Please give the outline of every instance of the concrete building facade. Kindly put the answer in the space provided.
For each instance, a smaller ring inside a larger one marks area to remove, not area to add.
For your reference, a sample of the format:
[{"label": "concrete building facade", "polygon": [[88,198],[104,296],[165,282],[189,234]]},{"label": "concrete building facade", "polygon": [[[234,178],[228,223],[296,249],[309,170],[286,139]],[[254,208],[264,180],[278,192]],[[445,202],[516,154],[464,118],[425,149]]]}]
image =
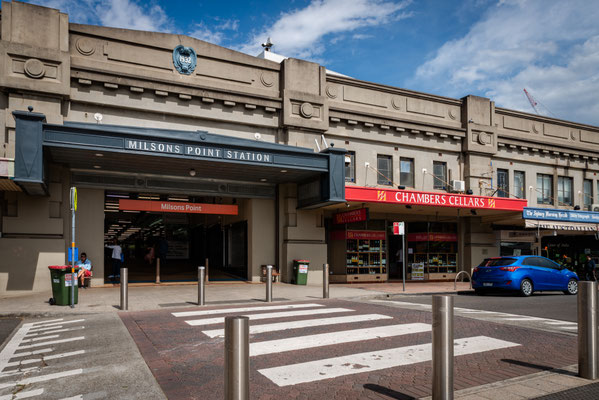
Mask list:
[{"label": "concrete building facade", "polygon": [[[543,253],[543,236],[570,235],[568,223],[552,227],[528,224],[521,214],[524,206],[568,210],[591,208],[599,195],[599,128],[496,107],[493,100],[474,96],[453,99],[358,80],[328,72],[324,66],[294,58],[277,62],[244,54],[185,36],[74,24],[60,11],[18,2],[3,2],[1,15],[0,126],[4,141],[0,151],[1,227],[0,294],[46,290],[51,286],[47,266],[65,263],[71,239],[70,186],[78,187],[77,245],[94,262],[93,286],[108,282],[110,258],[103,245],[114,237],[124,242],[126,256],[135,261],[142,280],[153,275],[159,257],[173,280],[192,279],[192,271],[206,259],[219,276],[259,282],[264,264],[275,264],[285,282],[294,280],[293,259],[310,260],[309,283],[320,283],[322,264],[331,263],[335,281],[384,281],[402,277],[404,266],[407,279],[452,279],[460,270],[469,271],[483,259],[506,251]],[[235,206],[235,214],[213,213],[155,213],[122,207],[121,199]],[[393,236],[393,222],[406,222],[406,245]],[[336,220],[336,215],[366,208],[367,216]],[[591,235],[598,230],[590,224],[581,224],[577,235]],[[167,240],[169,257],[160,257],[160,240]]]}]

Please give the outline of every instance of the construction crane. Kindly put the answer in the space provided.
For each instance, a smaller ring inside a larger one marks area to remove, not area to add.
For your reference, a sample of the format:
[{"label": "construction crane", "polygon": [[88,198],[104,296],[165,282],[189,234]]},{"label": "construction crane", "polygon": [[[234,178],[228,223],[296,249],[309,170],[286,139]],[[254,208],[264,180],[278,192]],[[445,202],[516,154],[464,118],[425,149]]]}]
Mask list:
[{"label": "construction crane", "polygon": [[536,114],[540,115],[540,114],[537,108],[538,103],[530,93],[524,87],[524,92],[527,98],[534,110],[535,110]]}]

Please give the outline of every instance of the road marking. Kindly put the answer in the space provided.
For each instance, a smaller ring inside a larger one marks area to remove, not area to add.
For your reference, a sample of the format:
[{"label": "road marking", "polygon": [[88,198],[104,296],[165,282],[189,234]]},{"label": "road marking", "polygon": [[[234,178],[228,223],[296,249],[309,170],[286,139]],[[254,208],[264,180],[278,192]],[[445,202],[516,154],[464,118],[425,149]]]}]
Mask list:
[{"label": "road marking", "polygon": [[51,344],[56,344],[60,343],[71,342],[85,339],[84,335],[79,337],[56,340],[47,342],[32,344],[31,345],[19,346],[18,349],[27,349],[35,347],[43,346]]},{"label": "road marking", "polygon": [[0,353],[0,373],[5,369],[6,365],[13,356],[19,345],[29,330],[29,326],[23,326],[18,330],[2,350]]},{"label": "road marking", "polygon": [[85,327],[83,326],[78,326],[80,327],[67,328],[63,329],[49,330],[44,332],[40,332],[28,333],[26,336],[26,338],[42,335],[58,333],[85,329]]},{"label": "road marking", "polygon": [[52,348],[46,348],[44,349],[40,349],[40,350],[25,352],[12,354],[14,355],[10,358],[13,358],[27,356],[40,354],[53,352],[55,350]]},{"label": "road marking", "polygon": [[24,392],[20,392],[16,394],[12,395],[14,394],[0,396],[0,400],[13,400],[29,398],[33,397],[38,396],[44,393],[44,389],[38,389],[36,390]]},{"label": "road marking", "polygon": [[[424,362],[432,360],[432,345],[430,343],[420,345],[403,347],[372,352],[363,353],[283,366],[258,370],[257,371],[280,387],[316,381],[360,373],[374,371]],[[454,340],[454,355],[459,356],[518,346],[519,344],[482,336]]]},{"label": "road marking", "polygon": [[61,358],[78,355],[86,353],[84,349],[76,351],[65,353],[47,356],[40,358],[29,359],[16,362],[7,363],[7,367],[11,367],[13,366],[30,364],[38,362]]},{"label": "road marking", "polygon": [[33,333],[28,333],[28,335],[33,335],[31,334],[36,333],[44,331],[48,331],[61,328],[64,327],[61,325],[56,325],[47,327],[43,328],[35,329],[31,329],[28,331]]},{"label": "road marking", "polygon": [[55,334],[57,335],[52,335],[35,338],[29,339],[25,339],[20,342],[22,343],[29,343],[37,341],[50,339],[59,337],[61,335]]},{"label": "road marking", "polygon": [[[249,334],[254,334],[278,331],[320,326],[371,321],[386,319],[392,319],[393,317],[377,314],[367,314],[363,315],[357,315],[338,317],[334,317],[314,319],[294,321],[259,325],[251,325],[249,329]],[[224,337],[224,329],[216,329],[212,330],[201,331],[211,338],[220,337]]]},{"label": "road marking", "polygon": [[562,321],[550,321],[552,320],[548,321],[545,323],[552,325],[576,325],[577,327],[577,323],[576,322]]},{"label": "road marking", "polygon": [[[306,310],[283,312],[256,314],[242,314],[248,317],[252,320],[256,320],[278,318],[292,317],[299,316],[322,314],[345,312],[350,312],[355,310],[343,308],[330,308],[326,309]],[[187,320],[186,323],[192,326],[196,326],[213,324],[224,323],[224,317],[218,317],[214,318],[210,318],[195,320]]]},{"label": "road marking", "polygon": [[60,322],[50,323],[42,325],[36,326],[30,329],[31,332],[36,332],[40,330],[39,327],[47,328],[48,327],[56,327],[56,325],[68,324],[86,321],[83,319],[75,319],[77,320],[62,321]]},{"label": "road marking", "polygon": [[532,317],[526,317],[522,316],[524,317],[512,317],[502,318],[502,320],[509,321],[545,321],[545,319],[544,318]]},{"label": "road marking", "polygon": [[31,327],[39,326],[44,324],[57,322],[65,320],[62,318],[58,319],[49,320],[34,322],[26,324]]},{"label": "road marking", "polygon": [[296,337],[253,343],[250,344],[250,356],[257,356],[296,350],[340,344],[396,336],[426,332],[431,331],[431,324],[413,323],[411,324],[405,324],[341,331]]},{"label": "road marking", "polygon": [[81,400],[83,399],[83,395],[76,395],[78,396],[74,396],[66,398],[60,399],[61,400]]},{"label": "road marking", "polygon": [[43,382],[61,378],[82,374],[83,369],[76,369],[62,372],[45,375],[34,377],[26,378],[19,381],[4,383],[0,384],[0,389],[10,388],[19,385],[28,385],[34,383]]},{"label": "road marking", "polygon": [[314,307],[324,307],[324,305],[315,303],[313,304],[296,304],[286,305],[264,306],[247,307],[224,309],[206,310],[198,311],[180,312],[172,313],[173,316],[178,317],[200,316],[205,315],[209,315],[222,314],[244,312],[258,311],[286,309],[309,308]]}]

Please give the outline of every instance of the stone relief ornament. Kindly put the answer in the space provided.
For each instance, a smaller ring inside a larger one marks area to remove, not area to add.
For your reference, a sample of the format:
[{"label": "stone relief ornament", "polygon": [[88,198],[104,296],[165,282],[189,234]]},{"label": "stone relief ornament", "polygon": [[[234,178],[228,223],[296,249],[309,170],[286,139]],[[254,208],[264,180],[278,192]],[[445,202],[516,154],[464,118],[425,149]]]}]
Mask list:
[{"label": "stone relief ornament", "polygon": [[197,57],[195,52],[193,48],[180,45],[173,50],[173,62],[175,67],[178,72],[182,74],[189,75],[194,72],[197,62]]}]

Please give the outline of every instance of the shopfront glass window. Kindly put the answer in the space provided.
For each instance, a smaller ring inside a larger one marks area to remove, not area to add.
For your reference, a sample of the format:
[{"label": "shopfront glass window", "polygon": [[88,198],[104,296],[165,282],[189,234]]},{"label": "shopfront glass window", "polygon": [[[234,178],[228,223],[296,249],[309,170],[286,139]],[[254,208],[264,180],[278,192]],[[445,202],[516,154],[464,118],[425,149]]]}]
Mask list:
[{"label": "shopfront glass window", "polygon": [[408,279],[415,280],[419,280],[440,279],[447,278],[447,274],[456,273],[458,263],[457,254],[458,245],[457,224],[451,223],[429,222],[415,222],[408,224],[408,232],[407,237],[408,247],[407,251],[408,263]]},{"label": "shopfront glass window", "polygon": [[559,176],[558,179],[558,205],[564,205],[569,206],[573,205],[573,179],[569,177],[563,177]]},{"label": "shopfront glass window", "polygon": [[525,199],[525,172],[523,171],[514,171],[514,193],[515,197],[522,199]]},{"label": "shopfront glass window", "polygon": [[433,181],[434,179],[433,188],[435,189],[446,190],[447,186],[447,164],[444,162],[433,161]]},{"label": "shopfront glass window", "polygon": [[414,160],[407,158],[400,158],[400,185],[408,187],[414,187]]},{"label": "shopfront glass window", "polygon": [[537,204],[546,204],[550,205],[553,204],[553,178],[551,175],[543,174],[537,174]]},{"label": "shopfront glass window", "polygon": [[509,197],[509,174],[508,170],[502,169],[498,169],[497,172],[497,177],[498,181],[497,186],[497,196],[500,197]]},{"label": "shopfront glass window", "polygon": [[591,180],[587,180],[585,179],[583,183],[583,199],[584,209],[590,211],[593,200],[592,183],[594,182]]},{"label": "shopfront glass window", "polygon": [[383,155],[377,155],[377,168],[378,172],[377,177],[377,183],[383,185],[392,185],[393,181],[393,177],[392,158],[391,156]]},{"label": "shopfront glass window", "polygon": [[355,152],[351,151],[345,155],[345,181],[348,182],[355,182]]}]

